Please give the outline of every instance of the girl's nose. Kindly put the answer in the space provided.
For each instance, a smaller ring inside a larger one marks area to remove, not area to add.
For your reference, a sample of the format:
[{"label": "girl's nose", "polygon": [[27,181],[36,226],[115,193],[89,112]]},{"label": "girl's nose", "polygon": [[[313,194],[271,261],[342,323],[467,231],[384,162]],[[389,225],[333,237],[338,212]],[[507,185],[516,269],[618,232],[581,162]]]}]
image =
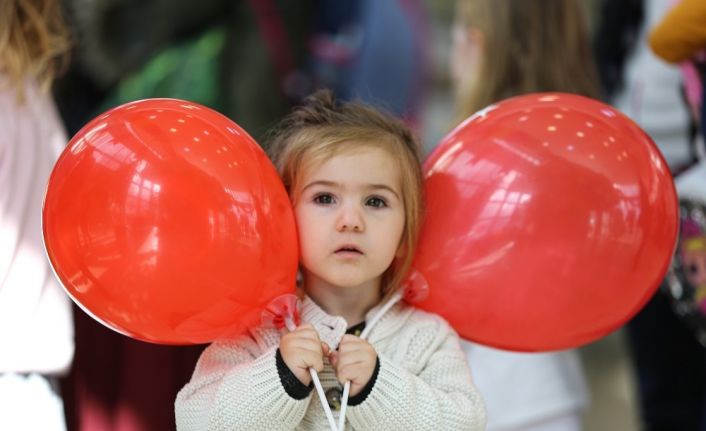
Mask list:
[{"label": "girl's nose", "polygon": [[337,224],[337,230],[340,232],[344,232],[348,231],[353,232],[363,232],[365,227],[363,218],[358,209],[345,206],[342,206],[341,210]]}]

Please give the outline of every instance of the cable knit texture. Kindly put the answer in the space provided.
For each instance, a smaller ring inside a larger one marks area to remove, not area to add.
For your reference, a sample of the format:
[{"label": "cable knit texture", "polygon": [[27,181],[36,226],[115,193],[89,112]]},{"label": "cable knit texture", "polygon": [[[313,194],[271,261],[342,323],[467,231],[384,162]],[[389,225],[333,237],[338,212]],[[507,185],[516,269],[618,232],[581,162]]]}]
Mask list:
[{"label": "cable knit texture", "polygon": [[[399,303],[385,314],[373,329],[368,339],[377,351],[380,363],[379,373],[371,392],[361,404],[348,407],[347,415],[347,430],[418,430],[433,429],[456,430],[483,430],[485,426],[485,410],[483,401],[472,383],[466,360],[455,333],[442,318]],[[175,405],[177,429],[182,431],[195,430],[330,430],[315,390],[303,400],[295,400],[286,393],[280,381],[274,357],[282,334],[274,328],[260,327],[237,339],[215,342],[203,352],[191,380],[178,394]],[[336,348],[346,329],[344,318],[328,315],[309,298],[304,298],[301,309],[302,320],[312,324],[319,333],[321,340]],[[330,364],[325,359],[325,368],[319,375],[324,390],[340,385]],[[367,314],[367,321],[377,312],[377,306]],[[333,412],[337,421],[339,412]]]}]

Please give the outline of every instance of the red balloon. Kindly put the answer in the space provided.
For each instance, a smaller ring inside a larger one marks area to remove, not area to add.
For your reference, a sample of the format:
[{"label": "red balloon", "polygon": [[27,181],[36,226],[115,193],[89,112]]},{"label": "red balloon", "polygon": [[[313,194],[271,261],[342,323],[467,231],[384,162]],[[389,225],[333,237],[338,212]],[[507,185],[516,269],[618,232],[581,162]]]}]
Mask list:
[{"label": "red balloon", "polygon": [[43,232],[46,249],[53,268],[68,294],[88,313],[107,326],[130,337],[162,344],[204,343],[241,332],[260,322],[262,310],[277,296],[294,291],[298,254],[296,229],[289,199],[273,165],[255,141],[238,125],[217,112],[191,102],[172,99],[149,99],[121,105],[92,120],[74,136],[54,167],[46,192],[43,214]]},{"label": "red balloon", "polygon": [[430,286],[427,298],[418,305],[446,317],[463,337],[488,345],[517,351],[540,351],[567,348],[591,342],[622,325],[648,301],[664,276],[674,250],[678,226],[678,202],[669,169],[654,143],[635,123],[608,105],[572,94],[531,94],[509,99],[478,112],[449,134],[424,163],[427,212],[414,267],[423,274]]}]

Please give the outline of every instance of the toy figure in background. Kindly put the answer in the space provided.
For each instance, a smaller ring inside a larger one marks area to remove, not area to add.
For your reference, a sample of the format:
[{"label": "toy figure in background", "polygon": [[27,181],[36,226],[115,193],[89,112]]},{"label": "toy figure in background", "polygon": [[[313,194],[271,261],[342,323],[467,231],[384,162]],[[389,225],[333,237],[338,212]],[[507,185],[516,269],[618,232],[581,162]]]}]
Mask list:
[{"label": "toy figure in background", "polygon": [[[689,286],[695,290],[694,298],[699,310],[706,315],[706,234],[700,231],[695,235],[686,237],[680,247],[678,252],[681,260],[685,278]],[[692,228],[699,229],[692,221],[688,224],[684,222],[683,227],[683,236],[689,234],[688,228]]]},{"label": "toy figure in background", "polygon": [[706,345],[706,207],[691,200],[683,199],[680,204],[681,220],[681,230],[679,243],[676,250],[670,271],[666,277],[665,290],[672,300],[673,309],[695,332],[697,337],[701,343]]}]

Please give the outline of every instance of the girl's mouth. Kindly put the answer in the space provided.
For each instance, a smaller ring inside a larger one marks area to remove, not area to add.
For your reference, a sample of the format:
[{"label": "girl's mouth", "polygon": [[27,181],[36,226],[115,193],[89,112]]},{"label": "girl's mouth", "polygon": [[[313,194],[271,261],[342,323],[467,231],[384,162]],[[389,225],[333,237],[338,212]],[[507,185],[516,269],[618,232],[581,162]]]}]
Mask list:
[{"label": "girl's mouth", "polygon": [[353,256],[358,255],[362,255],[363,253],[359,248],[353,245],[344,245],[336,250],[334,253],[337,255],[348,255]]}]

